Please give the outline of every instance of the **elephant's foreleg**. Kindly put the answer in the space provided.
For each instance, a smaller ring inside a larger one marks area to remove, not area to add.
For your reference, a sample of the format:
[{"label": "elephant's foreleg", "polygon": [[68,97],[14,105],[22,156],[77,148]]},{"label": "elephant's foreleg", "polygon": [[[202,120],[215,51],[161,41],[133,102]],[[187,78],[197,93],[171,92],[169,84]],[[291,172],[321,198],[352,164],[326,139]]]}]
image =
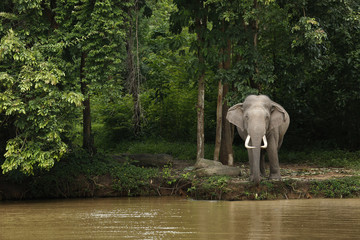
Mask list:
[{"label": "elephant's foreleg", "polygon": [[281,179],[279,163],[278,154],[278,147],[277,145],[274,137],[270,137],[272,138],[268,139],[268,146],[267,151],[269,160],[270,168],[270,174],[269,179]]}]

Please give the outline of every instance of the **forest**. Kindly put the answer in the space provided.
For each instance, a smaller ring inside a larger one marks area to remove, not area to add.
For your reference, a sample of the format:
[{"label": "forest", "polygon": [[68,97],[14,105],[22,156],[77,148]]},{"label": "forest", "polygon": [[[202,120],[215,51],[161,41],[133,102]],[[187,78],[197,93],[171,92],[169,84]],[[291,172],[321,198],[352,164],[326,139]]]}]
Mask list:
[{"label": "forest", "polygon": [[236,154],[235,146],[244,145],[233,127],[225,119],[228,108],[243,101],[248,94],[265,94],[283,106],[292,119],[283,145],[284,151],[337,150],[354,153],[360,149],[360,1],[353,0],[170,0],[1,0],[0,5],[0,163],[3,174],[19,171],[30,175],[53,167],[71,154],[79,153],[94,156],[100,153],[126,152],[131,147],[147,146],[149,152],[159,145],[190,154],[178,158],[194,159],[205,156],[225,162],[229,153],[234,152],[235,162],[244,154]]}]

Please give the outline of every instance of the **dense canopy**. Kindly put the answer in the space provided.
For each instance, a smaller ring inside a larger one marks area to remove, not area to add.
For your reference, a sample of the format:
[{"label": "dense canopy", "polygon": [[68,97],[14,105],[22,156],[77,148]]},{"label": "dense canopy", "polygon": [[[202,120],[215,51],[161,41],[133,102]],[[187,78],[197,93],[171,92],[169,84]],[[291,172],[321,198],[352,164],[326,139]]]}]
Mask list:
[{"label": "dense canopy", "polygon": [[[218,95],[225,108],[243,100],[249,94],[266,94],[285,108],[291,117],[291,123],[285,142],[286,148],[299,149],[311,146],[360,150],[360,2],[356,0],[229,0],[129,0],[123,1],[109,0],[1,0],[0,7],[0,162],[4,173],[17,169],[32,174],[36,168],[50,169],[66,153],[80,145],[90,153],[110,148],[129,140],[141,140],[155,137],[171,141],[195,142],[199,125],[199,117],[203,117],[203,130],[206,142],[213,143],[216,138]],[[223,137],[230,128],[225,127]],[[203,99],[198,96],[204,93]]]}]

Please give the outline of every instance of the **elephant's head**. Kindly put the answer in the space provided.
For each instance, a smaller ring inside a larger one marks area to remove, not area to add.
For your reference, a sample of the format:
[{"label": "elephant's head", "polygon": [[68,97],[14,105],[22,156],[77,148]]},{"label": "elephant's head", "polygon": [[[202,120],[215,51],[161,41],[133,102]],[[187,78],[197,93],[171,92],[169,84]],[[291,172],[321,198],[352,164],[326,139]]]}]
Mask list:
[{"label": "elephant's head", "polygon": [[267,148],[268,142],[266,135],[273,130],[278,128],[287,121],[288,116],[284,108],[283,108],[278,104],[274,102],[268,97],[264,95],[257,96],[251,95],[246,98],[244,102],[235,105],[228,110],[227,117],[228,121],[236,126],[240,134],[245,141],[245,147],[248,149],[252,149],[252,153],[253,159],[250,159],[250,165],[252,168],[252,174],[255,182],[258,182],[260,178],[259,169],[260,156],[261,148]]}]

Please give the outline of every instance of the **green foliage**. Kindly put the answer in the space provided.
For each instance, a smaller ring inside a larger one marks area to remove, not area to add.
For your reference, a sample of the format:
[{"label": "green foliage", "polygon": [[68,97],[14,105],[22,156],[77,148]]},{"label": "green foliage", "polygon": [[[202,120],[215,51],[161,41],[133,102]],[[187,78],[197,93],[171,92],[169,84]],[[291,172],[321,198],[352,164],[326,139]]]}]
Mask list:
[{"label": "green foliage", "polygon": [[[92,156],[84,150],[80,148],[74,148],[72,151],[65,154],[60,162],[56,162],[53,168],[48,171],[40,170],[42,169],[36,171],[36,176],[30,177],[23,176],[23,178],[17,178],[18,182],[25,181],[29,182],[29,187],[31,192],[31,196],[36,198],[43,197],[62,197],[66,198],[74,196],[80,197],[91,196],[90,191],[94,191],[86,183],[99,176],[110,175],[110,172],[119,164],[109,156],[99,153]],[[10,181],[15,180],[11,171],[8,177]]]},{"label": "green foliage", "polygon": [[[100,149],[118,148],[123,151],[168,153],[180,159],[195,159],[196,105],[196,80],[199,72],[206,71],[205,122],[206,158],[212,158],[215,127],[217,84],[219,80],[232,88],[226,98],[230,105],[241,101],[249,94],[264,93],[284,106],[291,116],[291,124],[283,146],[303,151],[303,146],[314,145],[325,148],[358,150],[360,143],[360,81],[360,4],[357,0],[339,1],[318,0],[270,1],[237,0],[233,1],[208,0],[200,1],[167,0],[125,1],[57,1],[3,0],[0,4],[0,147],[2,168],[5,173],[16,168],[28,173],[36,172],[36,167],[50,169],[74,144],[81,142],[81,106],[83,98],[91,95],[93,113],[92,117],[96,144]],[[133,99],[124,92],[126,77],[126,34],[131,20],[137,23],[139,65],[141,78],[140,94],[143,119],[141,139],[155,138],[161,141],[146,143],[124,143],[135,138],[132,125]],[[359,168],[357,153],[313,151],[310,156],[294,153],[284,153],[285,158],[295,161],[313,163],[319,166],[344,166],[354,168]],[[236,139],[235,155],[236,161],[247,162],[246,153]],[[219,66],[229,60],[231,64],[225,69]],[[230,42],[231,48],[230,55],[225,50]],[[200,55],[205,59],[203,64],[197,59]],[[81,70],[81,59],[85,65]],[[169,144],[165,141],[179,141]],[[85,85],[81,90],[80,81]]]},{"label": "green foliage", "polygon": [[165,165],[162,169],[162,170],[161,174],[164,179],[165,181],[166,179],[166,183],[171,186],[173,184],[177,181],[176,177],[174,175],[172,169],[173,171],[171,164],[167,165]]},{"label": "green foliage", "polygon": [[64,73],[44,57],[39,50],[34,47],[29,49],[10,28],[7,34],[1,39],[0,48],[0,58],[1,64],[0,71],[0,87],[2,91],[0,95],[0,122],[9,126],[13,126],[16,130],[13,137],[9,139],[1,139],[6,141],[6,151],[4,155],[6,159],[2,166],[3,172],[7,172],[16,169],[18,169],[29,174],[33,173],[34,167],[49,169],[53,166],[55,161],[60,159],[62,155],[66,152],[67,146],[62,136],[71,119],[66,118],[75,105],[80,106],[83,96],[71,91],[62,91],[59,86],[63,80]]},{"label": "green foliage", "polygon": [[174,35],[169,32],[169,23],[170,13],[174,12],[176,8],[171,2],[159,1],[153,7],[153,15],[149,20],[150,30],[145,42],[148,47],[142,59],[144,66],[144,72],[147,80],[145,84],[148,91],[142,95],[142,99],[146,120],[144,132],[149,136],[161,136],[167,139],[174,140],[190,140],[195,139],[196,111],[194,104],[197,98],[197,92],[194,83],[194,76],[191,75],[191,63],[195,59],[190,53],[190,42],[194,39],[194,35],[190,34],[186,31],[178,35]]},{"label": "green foliage", "polygon": [[134,166],[128,162],[118,166],[111,170],[111,175],[116,179],[113,185],[114,189],[125,195],[130,196],[144,195],[144,192],[147,192],[151,185],[152,179],[158,176],[159,172],[158,169],[146,168],[142,168]]},{"label": "green foliage", "polygon": [[[124,48],[124,10],[126,6],[115,1],[9,1],[1,1],[0,6],[3,11],[0,16],[0,34],[1,38],[0,59],[1,100],[0,107],[2,133],[6,133],[1,138],[1,152],[5,152],[5,160],[2,166],[4,172],[18,169],[31,174],[35,167],[49,169],[67,150],[67,146],[77,134],[73,128],[81,110],[73,108],[81,106],[85,95],[92,92],[100,92],[106,84],[106,90],[119,81],[121,71],[119,67],[123,58],[121,54]],[[80,77],[83,84],[80,95]],[[81,69],[80,60],[85,61]]]},{"label": "green foliage", "polygon": [[101,149],[110,148],[114,148],[116,144],[125,139],[129,139],[129,140],[134,138],[133,134],[132,117],[133,101],[130,95],[121,96],[117,95],[111,96],[102,94],[94,98],[93,109],[93,120],[99,125],[93,125],[93,127],[95,138],[95,145]]},{"label": "green foliage", "polygon": [[199,179],[195,178],[192,182],[192,186],[188,189],[188,192],[197,199],[197,198],[213,200],[221,200],[223,195],[230,191],[228,187],[228,183],[231,177],[227,176],[214,176],[209,178]]},{"label": "green foliage", "polygon": [[[151,180],[156,178],[160,175],[158,169],[152,168],[143,168],[134,166],[130,162],[120,163],[115,159],[108,155],[99,153],[92,156],[83,149],[78,148],[72,152],[65,155],[62,161],[56,163],[54,167],[49,171],[38,171],[36,177],[20,179],[19,176],[17,181],[23,181],[26,179],[30,182],[30,189],[32,197],[60,197],[83,196],[91,196],[91,191],[95,191],[90,186],[94,183],[96,187],[96,179],[105,176],[109,176],[113,179],[112,188],[117,191],[123,196],[132,196],[143,195],[147,193],[152,189]],[[9,177],[10,181],[15,178],[13,176]]]},{"label": "green foliage", "polygon": [[314,194],[318,196],[323,196],[327,198],[342,198],[357,197],[359,196],[360,184],[360,176],[355,176],[357,177],[351,177],[340,179],[329,180],[323,181],[313,182],[311,186],[310,193]]},{"label": "green foliage", "polygon": [[360,7],[357,1],[334,2],[324,1],[304,1],[302,10],[295,10],[297,6],[295,2],[287,4],[283,7],[291,14],[287,20],[292,28],[292,34],[279,39],[292,45],[291,49],[282,48],[273,54],[273,58],[276,68],[277,81],[273,84],[272,94],[279,97],[293,119],[289,132],[290,141],[294,141],[293,144],[308,139],[313,143],[318,142],[329,147],[352,149],[356,150],[358,145],[358,119],[356,108],[359,104],[359,94],[353,94],[359,91],[359,82],[358,71],[354,70],[355,65],[348,62],[350,55],[359,48],[358,39],[359,32],[358,21],[353,18],[355,12],[359,12]]},{"label": "green foliage", "polygon": [[[124,142],[119,144],[115,151],[119,152],[136,153],[145,153],[158,154],[163,153],[168,154],[172,156],[177,159],[192,160],[196,159],[196,145],[191,142],[170,142],[163,140],[147,140],[145,141],[140,141]],[[208,147],[212,149],[212,145],[209,144]],[[211,154],[211,149],[208,154]]]},{"label": "green foliage", "polygon": [[[111,149],[112,152],[116,152],[136,153],[143,153],[160,154],[164,153],[172,156],[176,159],[185,160],[196,160],[196,144],[192,142],[172,142],[160,139],[147,139],[140,141],[130,141],[122,142],[117,145],[115,149]],[[210,143],[205,145],[205,158],[211,159],[213,157],[214,149],[214,145]],[[238,157],[239,161],[247,161],[247,154],[244,150],[239,147],[235,147],[235,151]]]},{"label": "green foliage", "polygon": [[355,152],[351,152],[342,150],[334,150],[330,151],[322,150],[315,150],[310,152],[302,151],[295,151],[287,152],[289,151],[280,152],[280,159],[285,162],[292,163],[305,164],[312,165],[320,167],[342,167],[359,170],[360,168],[360,155],[359,151]]},{"label": "green foliage", "polygon": [[324,30],[319,27],[321,25],[313,18],[305,17],[301,17],[298,23],[292,29],[292,33],[300,31],[301,33],[298,35],[302,38],[296,39],[294,39],[292,43],[292,47],[304,46],[304,45],[308,44],[312,44],[315,46],[321,44],[326,40],[327,36]]}]

